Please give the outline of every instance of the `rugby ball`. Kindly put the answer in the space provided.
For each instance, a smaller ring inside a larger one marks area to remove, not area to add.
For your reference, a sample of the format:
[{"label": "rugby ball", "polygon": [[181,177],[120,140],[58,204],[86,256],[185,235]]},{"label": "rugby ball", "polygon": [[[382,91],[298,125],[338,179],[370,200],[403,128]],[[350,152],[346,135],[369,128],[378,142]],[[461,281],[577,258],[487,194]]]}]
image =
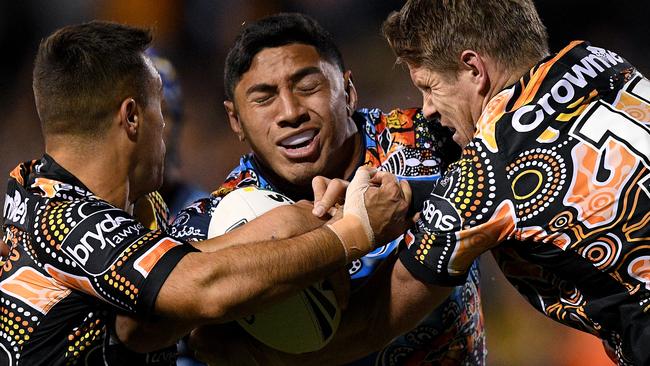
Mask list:
[{"label": "rugby ball", "polygon": [[[341,313],[331,285],[326,280],[314,284],[297,294],[260,312],[238,320],[239,325],[255,338],[270,347],[284,352],[296,354],[315,351],[321,349],[331,340],[339,325]],[[233,191],[225,196],[212,212],[208,233],[209,238],[224,234],[241,226],[272,209],[284,205],[294,203],[291,199],[279,193],[254,187],[245,187]]]}]

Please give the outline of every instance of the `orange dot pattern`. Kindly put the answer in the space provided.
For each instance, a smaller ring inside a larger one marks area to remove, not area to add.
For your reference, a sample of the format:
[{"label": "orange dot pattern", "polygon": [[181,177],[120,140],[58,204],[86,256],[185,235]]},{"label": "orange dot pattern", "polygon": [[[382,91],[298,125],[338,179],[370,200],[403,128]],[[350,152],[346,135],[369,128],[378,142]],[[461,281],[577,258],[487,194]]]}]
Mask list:
[{"label": "orange dot pattern", "polygon": [[117,302],[126,308],[132,310],[137,304],[137,296],[140,290],[133,282],[120,273],[128,259],[142,246],[155,240],[163,234],[159,231],[152,231],[144,235],[137,241],[131,244],[105,274],[98,279],[99,289],[102,294],[113,301]]},{"label": "orange dot pattern", "polygon": [[481,144],[471,144],[472,148],[464,150],[462,159],[451,165],[449,169],[451,171],[455,169],[459,172],[453,175],[459,178],[458,184],[455,184],[453,189],[449,196],[450,202],[454,205],[465,225],[475,225],[478,220],[482,220],[489,207],[493,205],[493,201],[495,186],[494,174],[490,165],[485,163],[480,157],[482,153]]},{"label": "orange dot pattern", "polygon": [[31,339],[35,326],[40,319],[28,309],[17,306],[2,298],[2,304],[0,307],[0,338],[5,339],[4,343],[12,346],[12,351],[16,353],[18,359],[20,357],[22,346]]},{"label": "orange dot pattern", "polygon": [[64,216],[68,203],[66,202],[56,202],[50,201],[47,206],[46,213],[42,215],[40,228],[42,233],[41,238],[43,238],[46,244],[57,249],[60,249],[60,244],[71,229],[69,225],[69,221]]},{"label": "orange dot pattern", "polygon": [[155,229],[166,230],[169,219],[169,209],[167,205],[164,201],[161,195],[157,192],[153,192],[146,195],[147,200],[149,201],[152,206],[155,213],[156,225]]},{"label": "orange dot pattern", "polygon": [[102,334],[105,330],[104,324],[101,318],[96,317],[94,313],[90,313],[84,320],[81,326],[77,328],[67,336],[66,353],[66,365],[76,365],[79,358],[85,355],[87,351],[102,343]]},{"label": "orange dot pattern", "polygon": [[[562,190],[568,180],[566,165],[561,155],[557,151],[550,149],[539,148],[532,150],[527,150],[521,153],[513,162],[506,166],[506,176],[511,185],[518,217],[525,219],[530,219],[538,215],[555,200]],[[523,179],[518,180],[517,177],[532,171],[537,173],[541,180],[538,185],[532,184],[526,184]],[[517,195],[527,197],[523,199],[517,199]]]}]

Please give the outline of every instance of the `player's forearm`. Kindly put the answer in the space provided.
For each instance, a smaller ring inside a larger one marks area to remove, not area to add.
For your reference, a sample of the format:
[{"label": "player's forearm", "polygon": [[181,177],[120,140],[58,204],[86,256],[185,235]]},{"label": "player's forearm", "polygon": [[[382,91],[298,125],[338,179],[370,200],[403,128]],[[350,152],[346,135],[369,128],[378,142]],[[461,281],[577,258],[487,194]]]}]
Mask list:
[{"label": "player's forearm", "polygon": [[141,321],[128,317],[117,317],[117,336],[130,348],[137,352],[149,352],[172,344],[199,324],[220,323],[239,318],[262,310],[269,304],[287,297],[329,274],[345,264],[345,252],[336,235],[327,228],[321,228],[291,239],[245,244],[209,253],[190,253],[181,260],[161,289],[156,302],[156,314],[164,318],[158,321]]},{"label": "player's forearm", "polygon": [[322,226],[327,221],[311,214],[312,206],[304,202],[300,202],[296,204],[279,207],[232,231],[221,236],[208,240],[192,243],[196,247],[202,251],[206,252],[210,252],[223,249],[231,246],[249,243],[285,239],[306,233]]},{"label": "player's forearm", "polygon": [[[172,317],[183,317],[196,325],[204,323],[223,322],[259,311],[269,304],[296,292],[331,273],[345,264],[345,250],[336,235],[327,228],[320,228],[294,238],[229,247],[212,253],[190,253],[183,258],[172,272],[159,294],[156,304],[158,313]],[[178,294],[185,294],[184,298],[178,298]]]}]

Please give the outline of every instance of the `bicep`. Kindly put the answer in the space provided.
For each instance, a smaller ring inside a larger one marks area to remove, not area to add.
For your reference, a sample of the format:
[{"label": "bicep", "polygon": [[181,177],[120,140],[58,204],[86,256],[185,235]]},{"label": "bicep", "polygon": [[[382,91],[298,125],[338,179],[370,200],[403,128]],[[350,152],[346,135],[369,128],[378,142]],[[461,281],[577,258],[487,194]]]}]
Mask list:
[{"label": "bicep", "polygon": [[390,320],[389,328],[394,337],[414,328],[424,318],[447,298],[451,292],[451,288],[438,286],[427,284],[415,278],[404,266],[400,261],[397,261],[391,273],[390,286],[390,307],[388,317]]}]

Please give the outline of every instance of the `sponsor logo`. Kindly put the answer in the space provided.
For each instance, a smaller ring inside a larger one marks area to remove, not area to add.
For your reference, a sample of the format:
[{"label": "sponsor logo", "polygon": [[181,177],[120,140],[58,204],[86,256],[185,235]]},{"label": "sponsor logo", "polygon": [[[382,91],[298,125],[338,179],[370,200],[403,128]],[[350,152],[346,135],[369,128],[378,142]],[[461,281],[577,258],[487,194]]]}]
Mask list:
[{"label": "sponsor logo", "polygon": [[556,108],[572,103],[576,96],[575,88],[584,88],[588,83],[588,79],[594,79],[600,74],[616,65],[625,62],[622,58],[615,53],[601,48],[591,46],[587,48],[591,53],[572,66],[570,70],[565,73],[562,78],[551,87],[551,90],[540,97],[535,104],[525,105],[517,109],[514,113],[512,119],[512,124],[514,129],[519,132],[530,132],[539,126],[545,118],[546,115],[551,115],[556,113]]},{"label": "sponsor logo", "polygon": [[19,191],[14,191],[13,197],[8,194],[7,193],[5,197],[4,214],[5,219],[18,224],[24,225],[27,214],[27,206],[28,198],[23,199]]},{"label": "sponsor logo", "polygon": [[90,214],[77,224],[64,240],[61,245],[62,251],[81,266],[86,272],[95,275],[102,274],[110,265],[110,259],[119,255],[117,250],[108,255],[103,253],[104,251],[123,246],[122,243],[130,243],[141,236],[146,230],[141,224],[136,222],[122,210],[111,208]]},{"label": "sponsor logo", "polygon": [[430,226],[430,228],[436,231],[450,231],[460,224],[460,219],[455,209],[446,201],[440,198],[434,201],[430,200],[425,201],[423,208],[421,213],[425,220]]},{"label": "sponsor logo", "polygon": [[449,192],[454,186],[460,174],[460,169],[458,165],[454,164],[455,165],[450,166],[446,173],[438,180],[431,194],[431,195],[443,197],[448,196]]}]

